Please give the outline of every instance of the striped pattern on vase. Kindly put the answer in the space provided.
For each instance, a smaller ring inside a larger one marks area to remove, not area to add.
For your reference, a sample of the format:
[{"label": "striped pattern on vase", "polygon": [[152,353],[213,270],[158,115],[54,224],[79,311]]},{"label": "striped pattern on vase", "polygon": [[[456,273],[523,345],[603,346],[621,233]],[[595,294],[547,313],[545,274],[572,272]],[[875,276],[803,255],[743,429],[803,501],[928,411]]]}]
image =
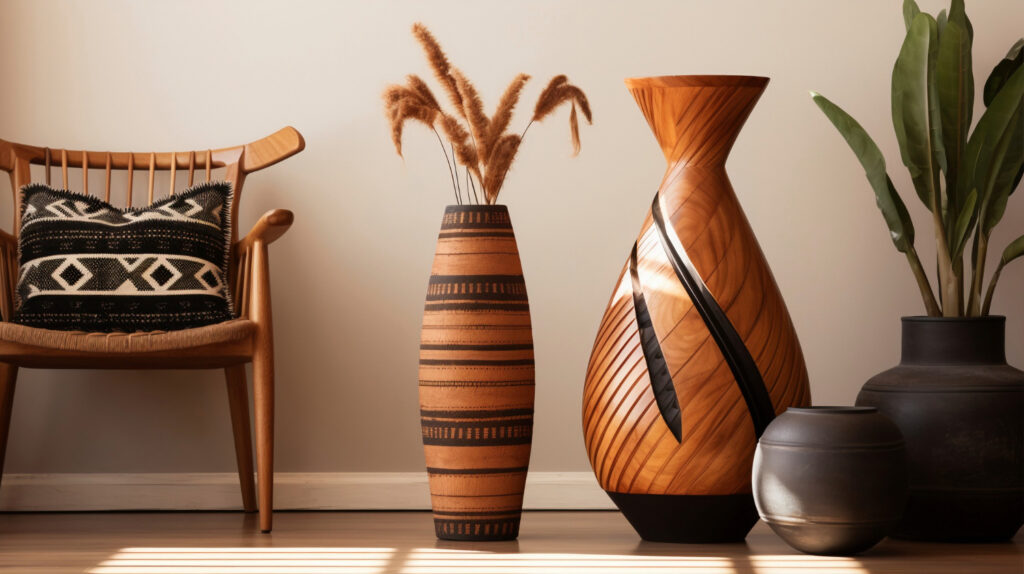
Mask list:
[{"label": "striped pattern on vase", "polygon": [[628,80],[627,84],[661,146],[669,165],[631,253],[621,274],[598,331],[586,377],[583,406],[583,428],[590,461],[599,482],[645,540],[703,542],[742,540],[758,518],[751,494],[751,467],[758,436],[777,413],[810,403],[807,373],[797,335],[770,269],[727,177],[724,162],[743,124],[768,83],[767,78],[735,76],[674,76]]},{"label": "striped pattern on vase", "polygon": [[426,298],[420,349],[419,386],[422,432],[437,538],[454,540],[504,540],[517,538],[532,437],[535,371],[529,305],[515,238],[506,206],[491,205],[448,206],[444,214]]}]

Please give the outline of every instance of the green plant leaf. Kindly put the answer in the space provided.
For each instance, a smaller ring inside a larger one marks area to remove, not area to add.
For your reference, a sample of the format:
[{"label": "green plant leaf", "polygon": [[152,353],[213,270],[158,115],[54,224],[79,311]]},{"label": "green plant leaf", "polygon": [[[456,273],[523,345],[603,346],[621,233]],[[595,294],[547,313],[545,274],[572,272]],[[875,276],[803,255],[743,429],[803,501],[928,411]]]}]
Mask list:
[{"label": "green plant leaf", "polygon": [[1015,259],[1024,256],[1024,234],[1010,243],[1004,250],[1001,257],[1000,263],[1004,266],[1006,265]]},{"label": "green plant leaf", "polygon": [[876,144],[859,123],[840,108],[820,94],[811,92],[813,100],[844,138],[865,170],[865,174],[875,194],[877,204],[888,226],[893,243],[900,252],[906,252],[911,249],[914,243],[914,227],[906,208],[887,173],[884,157]]},{"label": "green plant leaf", "polygon": [[973,31],[967,19],[964,0],[951,0],[948,16],[948,21],[957,21],[959,24],[964,25],[965,28],[970,34],[973,41]]},{"label": "green plant leaf", "polygon": [[903,6],[902,8],[905,25],[908,31],[914,19],[920,12],[920,9],[914,0],[904,0]]},{"label": "green plant leaf", "polygon": [[1002,217],[1012,187],[1005,182],[1011,182],[1024,161],[1024,146],[1016,145],[1022,119],[1024,103],[1024,68],[1020,68],[1012,75],[997,94],[980,119],[968,142],[958,186],[962,189],[973,188],[978,190],[979,210],[979,232],[986,236]]},{"label": "green plant leaf", "polygon": [[1010,130],[1007,135],[1009,139],[1005,158],[994,182],[994,190],[1007,190],[1006,197],[1012,195],[1019,187],[1024,171],[1024,104],[1011,121]]},{"label": "green plant leaf", "polygon": [[971,67],[971,48],[966,32],[957,22],[949,22],[946,27],[946,33],[941,36],[935,76],[935,83],[938,96],[943,149],[945,154],[945,162],[940,166],[946,179],[944,213],[947,232],[951,233],[951,224],[959,215],[966,191],[957,188],[958,175],[969,133],[972,118],[974,85]]},{"label": "green plant leaf", "polygon": [[1002,272],[1003,268],[1012,261],[1024,255],[1024,234],[1011,242],[1004,250],[1001,256],[1000,261],[990,281],[981,311],[981,315],[989,315],[994,294],[994,291]]},{"label": "green plant leaf", "polygon": [[945,152],[943,148],[940,112],[938,102],[938,94],[934,79],[938,48],[936,22],[929,14],[919,13],[915,17],[907,33],[892,73],[892,108],[893,122],[903,161],[910,173],[919,198],[933,211],[940,208],[940,198],[936,197],[938,172],[945,167]]},{"label": "green plant leaf", "polygon": [[1023,132],[1020,127],[1024,119],[1024,109],[1019,105],[1016,112],[1010,119],[1010,125],[1002,137],[994,152],[990,170],[995,173],[990,194],[991,198],[982,222],[984,231],[987,235],[998,223],[1004,215],[1009,196],[1013,190],[1011,186],[1013,179],[1024,164],[1024,147],[1017,136]]},{"label": "green plant leaf", "polygon": [[945,27],[948,21],[947,13],[945,9],[944,9],[939,12],[936,18],[937,24],[937,31],[940,42],[945,29]]},{"label": "green plant leaf", "polygon": [[965,22],[966,16],[955,4],[943,33],[939,37],[939,46],[935,74],[935,81],[938,93],[943,145],[946,160],[945,175],[948,216],[946,220],[951,239],[950,244],[954,244],[951,223],[959,218],[966,191],[957,188],[958,173],[968,138],[974,104],[974,87],[971,40],[967,32]]},{"label": "green plant leaf", "polygon": [[954,261],[962,261],[961,257],[971,231],[977,220],[977,190],[972,190],[966,197],[960,210],[952,232],[950,244],[951,256]]},{"label": "green plant leaf", "polygon": [[1020,68],[1024,63],[1024,39],[1019,39],[1011,48],[1004,59],[999,62],[993,69],[985,83],[983,90],[983,101],[986,107],[990,105],[995,96],[1016,70]]},{"label": "green plant leaf", "polygon": [[[1019,39],[1011,48],[1004,59],[997,64],[989,75],[983,90],[983,99],[986,106],[990,105],[995,96],[1008,80],[1010,76],[1024,65],[1024,39]],[[1024,174],[1024,164],[1012,176],[1012,180],[1007,184],[1005,174],[1000,176],[996,185],[1010,185],[1010,196],[1017,190]],[[1024,145],[1024,131],[1018,131],[1010,142],[1011,150],[1007,153],[1012,157],[1016,157],[1016,150]],[[1023,129],[1018,125],[1018,129]]]}]

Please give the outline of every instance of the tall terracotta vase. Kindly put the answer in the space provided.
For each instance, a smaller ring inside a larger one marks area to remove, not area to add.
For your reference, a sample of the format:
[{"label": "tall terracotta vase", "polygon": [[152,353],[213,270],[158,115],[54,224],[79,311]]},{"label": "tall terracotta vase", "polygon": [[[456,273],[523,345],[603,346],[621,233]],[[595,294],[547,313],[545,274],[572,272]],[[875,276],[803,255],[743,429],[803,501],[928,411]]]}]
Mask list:
[{"label": "tall terracotta vase", "polygon": [[796,333],[772,274],[726,175],[724,163],[738,133],[768,83],[768,78],[731,76],[678,76],[632,79],[625,82],[648,120],[669,165],[635,245],[618,281],[598,331],[586,378],[583,406],[583,426],[589,458],[599,482],[642,537],[654,541],[711,542],[743,540],[758,518],[751,494],[751,467],[757,439],[774,417],[790,406],[806,406],[810,399],[806,369]]},{"label": "tall terracotta vase", "polygon": [[531,448],[534,396],[534,361],[529,306],[518,251],[507,208],[499,205],[460,205],[445,208],[426,298],[420,349],[419,386],[422,432],[437,538],[453,540],[506,540],[518,537],[524,488]]}]

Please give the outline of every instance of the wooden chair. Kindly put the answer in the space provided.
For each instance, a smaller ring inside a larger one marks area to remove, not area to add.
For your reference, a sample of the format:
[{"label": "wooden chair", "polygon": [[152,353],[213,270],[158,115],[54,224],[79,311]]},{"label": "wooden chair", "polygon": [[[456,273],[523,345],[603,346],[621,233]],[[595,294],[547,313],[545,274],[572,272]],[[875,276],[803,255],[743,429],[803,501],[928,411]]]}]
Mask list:
[{"label": "wooden chair", "polygon": [[[213,150],[163,153],[96,152],[55,149],[18,144],[0,140],[0,169],[10,174],[14,198],[14,224],[12,233],[0,231],[0,450],[0,476],[8,437],[16,378],[19,368],[187,369],[224,368],[226,379],[244,511],[255,512],[258,505],[254,480],[245,363],[252,362],[259,493],[258,504],[261,530],[268,533],[272,527],[274,374],[268,246],[288,230],[293,221],[293,213],[279,208],[264,214],[245,237],[238,240],[237,213],[246,175],[270,166],[303,150],[305,141],[296,130],[288,126],[270,136],[242,146]],[[51,172],[59,170],[62,188],[69,188],[68,168],[81,169],[83,193],[89,193],[89,170],[103,170],[106,185],[92,192],[110,202],[114,169],[127,171],[125,203],[131,207],[135,170],[148,170],[148,203],[160,198],[155,186],[157,172],[169,171],[168,193],[174,193],[176,180],[191,185],[197,176],[209,181],[214,170],[224,169],[222,179],[232,182],[235,191],[231,217],[232,249],[229,281],[238,317],[222,324],[171,332],[119,334],[50,331],[10,323],[19,266],[17,258],[21,186],[32,182],[33,165],[50,184]]]}]

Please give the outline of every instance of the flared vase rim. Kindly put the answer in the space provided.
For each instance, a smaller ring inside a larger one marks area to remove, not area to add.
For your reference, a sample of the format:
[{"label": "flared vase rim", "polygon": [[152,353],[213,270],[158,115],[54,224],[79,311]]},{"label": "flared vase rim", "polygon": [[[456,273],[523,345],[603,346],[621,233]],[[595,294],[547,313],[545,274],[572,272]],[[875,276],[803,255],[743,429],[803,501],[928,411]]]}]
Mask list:
[{"label": "flared vase rim", "polygon": [[736,75],[663,75],[661,76],[637,77],[626,78],[624,81],[628,88],[647,88],[702,87],[745,87],[764,88],[770,81],[770,77],[760,76]]}]

